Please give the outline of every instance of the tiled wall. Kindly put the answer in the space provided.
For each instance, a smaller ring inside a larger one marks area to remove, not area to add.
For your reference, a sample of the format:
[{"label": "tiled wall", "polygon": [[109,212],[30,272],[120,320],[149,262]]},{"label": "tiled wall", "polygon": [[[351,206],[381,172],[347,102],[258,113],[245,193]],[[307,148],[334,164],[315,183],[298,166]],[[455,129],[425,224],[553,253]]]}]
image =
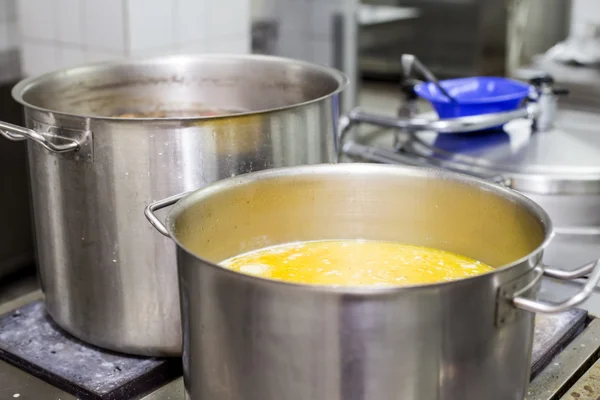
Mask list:
[{"label": "tiled wall", "polygon": [[186,52],[201,52],[246,53],[250,51],[250,0],[0,0],[5,1],[16,1],[21,40],[23,71],[25,75],[35,75],[60,68],[89,62],[126,57],[142,57],[162,54]]},{"label": "tiled wall", "polygon": [[[273,20],[277,22],[277,36],[274,54],[281,56],[299,59],[339,69],[346,73],[351,79],[352,84],[356,83],[357,39],[357,33],[356,14],[359,0],[253,0],[252,16],[254,20]],[[351,85],[342,97],[343,107],[346,110],[354,104],[356,88]],[[335,30],[335,18],[342,23],[343,27],[339,30]]]},{"label": "tiled wall", "polygon": [[334,44],[334,20],[335,16],[348,17],[353,21],[356,1],[352,0],[328,0],[324,1],[318,0],[258,0],[265,5],[270,3],[269,7],[263,6],[275,15],[279,23],[279,43],[277,51],[279,55],[303,59],[325,65],[333,66],[335,53]]}]

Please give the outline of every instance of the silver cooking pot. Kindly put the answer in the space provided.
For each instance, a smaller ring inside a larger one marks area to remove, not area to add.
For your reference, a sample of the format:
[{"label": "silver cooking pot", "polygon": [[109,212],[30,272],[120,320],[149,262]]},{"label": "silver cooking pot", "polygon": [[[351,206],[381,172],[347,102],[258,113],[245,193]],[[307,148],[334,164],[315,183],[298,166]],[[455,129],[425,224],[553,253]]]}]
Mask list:
[{"label": "silver cooking pot", "polygon": [[[542,252],[553,235],[548,215],[532,201],[512,190],[474,178],[440,170],[367,164],[342,164],[276,169],[223,180],[185,196],[179,195],[151,204],[145,211],[151,223],[176,242],[184,326],[184,379],[188,398],[223,400],[339,399],[416,400],[494,400],[523,399],[528,384],[535,312],[555,313],[572,308],[587,298],[600,276],[598,261],[568,273],[541,265]],[[287,242],[344,238],[357,238],[401,242],[429,246],[467,255],[497,268],[491,273],[452,282],[396,288],[363,288],[310,286],[267,280],[234,272],[217,266],[222,260],[255,249]],[[569,279],[593,272],[581,293],[559,304],[543,303],[534,300],[542,275]],[[153,212],[175,203],[163,225]]]},{"label": "silver cooking pot", "polygon": [[[25,106],[26,128],[0,122],[0,132],[10,140],[29,140],[28,149],[40,276],[49,314],[64,329],[82,340],[104,348],[143,355],[181,355],[181,335],[175,250],[169,241],[155,234],[140,212],[150,201],[238,174],[278,166],[334,162],[336,157],[334,134],[336,130],[338,93],[346,86],[346,78],[337,71],[293,60],[262,56],[224,56],[175,56],[137,61],[126,61],[72,68],[21,81],[13,90],[14,98]],[[221,117],[194,117],[208,110],[221,110]]]}]

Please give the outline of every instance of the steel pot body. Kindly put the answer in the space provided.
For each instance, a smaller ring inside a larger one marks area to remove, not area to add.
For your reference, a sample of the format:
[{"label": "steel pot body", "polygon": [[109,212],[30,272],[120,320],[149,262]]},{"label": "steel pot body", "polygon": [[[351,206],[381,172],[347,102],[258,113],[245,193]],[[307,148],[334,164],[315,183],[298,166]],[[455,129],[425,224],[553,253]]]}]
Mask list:
[{"label": "steel pot body", "polygon": [[[534,300],[542,274],[560,275],[564,272],[541,267],[542,253],[552,234],[548,215],[532,201],[511,190],[478,179],[437,170],[369,164],[340,164],[278,169],[227,179],[190,194],[174,204],[164,226],[152,212],[177,201],[178,196],[150,205],[145,212],[153,224],[176,240],[184,327],[184,376],[187,395],[190,399],[241,400],[312,399],[317,400],[401,399],[406,400],[492,400],[523,399],[529,381],[534,314],[517,308],[556,313],[577,304],[578,298],[559,304],[543,304]],[[430,285],[392,288],[337,288],[290,284],[243,275],[215,265],[223,260],[254,249],[286,242],[340,238],[396,241],[439,248],[470,256],[497,268],[490,273],[463,280]],[[596,267],[593,285],[600,278]]]},{"label": "steel pot body", "polygon": [[[24,81],[16,86],[13,93],[17,100],[24,104],[27,129],[0,123],[6,137],[17,140],[27,138],[40,275],[49,314],[64,329],[82,340],[107,349],[143,355],[181,355],[181,329],[175,250],[171,242],[156,235],[144,219],[141,210],[152,200],[238,174],[279,166],[334,162],[338,94],[346,84],[345,77],[336,71],[286,59],[249,56],[178,56],[138,61],[130,61],[75,68]],[[114,118],[123,113],[151,113],[159,110],[182,112],[183,116],[167,118]],[[213,118],[187,117],[205,109],[237,110],[242,113]]]}]

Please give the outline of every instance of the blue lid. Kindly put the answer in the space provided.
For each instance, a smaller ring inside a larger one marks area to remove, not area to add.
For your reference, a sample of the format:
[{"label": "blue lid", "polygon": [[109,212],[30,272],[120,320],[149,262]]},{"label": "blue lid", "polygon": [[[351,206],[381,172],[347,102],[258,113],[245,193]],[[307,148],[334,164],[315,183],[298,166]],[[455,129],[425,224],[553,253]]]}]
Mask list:
[{"label": "blue lid", "polygon": [[[531,89],[531,85],[518,81],[500,77],[469,77],[441,81],[440,84],[450,95],[456,99],[459,104],[474,104],[491,103],[523,99],[528,95]],[[424,82],[415,86],[415,92],[421,97],[435,103],[450,103],[450,101],[437,87],[434,83],[428,82]]]}]

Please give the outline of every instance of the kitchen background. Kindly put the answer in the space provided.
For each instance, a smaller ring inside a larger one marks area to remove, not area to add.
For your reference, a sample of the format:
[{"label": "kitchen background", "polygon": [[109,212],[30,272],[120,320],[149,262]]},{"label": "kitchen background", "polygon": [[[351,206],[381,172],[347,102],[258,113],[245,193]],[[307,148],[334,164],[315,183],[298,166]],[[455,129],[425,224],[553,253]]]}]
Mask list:
[{"label": "kitchen background", "polygon": [[[85,63],[127,57],[140,57],[173,53],[257,53],[281,55],[305,60],[341,69],[351,77],[352,87],[343,94],[343,109],[347,110],[358,103],[379,110],[394,112],[400,100],[396,84],[400,72],[399,57],[404,52],[414,53],[440,77],[492,74],[515,75],[517,70],[534,62],[536,56],[569,37],[594,40],[600,20],[600,2],[593,0],[367,0],[174,0],[0,0],[0,120],[21,124],[21,109],[11,100],[10,89],[20,78]],[[5,195],[0,198],[6,228],[0,232],[0,275],[5,275],[20,266],[32,263],[33,257],[27,190],[25,144],[1,140],[0,145],[0,169],[12,172],[0,175],[0,187]]]},{"label": "kitchen background", "polygon": [[[11,98],[11,88],[22,78],[76,65],[122,58],[185,53],[204,53],[271,54],[300,59],[340,69],[350,77],[351,85],[342,95],[342,113],[357,105],[380,114],[394,116],[403,102],[399,84],[401,75],[400,56],[404,53],[413,53],[440,78],[482,75],[504,75],[526,79],[532,69],[549,71],[555,79],[557,88],[569,88],[570,94],[560,100],[560,111],[586,110],[590,113],[585,119],[578,113],[566,114],[576,149],[588,148],[595,155],[594,140],[582,141],[583,129],[595,138],[600,108],[600,0],[0,0],[0,120],[22,125],[22,108]],[[0,316],[42,298],[35,273],[26,143],[1,139],[0,144],[0,242]],[[570,387],[566,381],[559,384],[546,378],[566,379],[573,384],[574,375],[567,367],[582,371],[598,357],[597,332],[592,330],[591,339],[583,339],[548,368],[547,375],[540,375],[538,391],[545,394],[548,388]],[[65,392],[0,359],[0,375],[7,385],[0,384],[0,398],[28,398],[26,392],[67,399]],[[571,267],[590,260],[590,248],[597,257],[598,231],[587,234],[565,234],[546,254],[561,261],[556,267]],[[359,133],[365,141],[382,141],[383,148],[392,148],[395,135],[376,127],[360,126]],[[562,301],[580,288],[550,281],[541,293],[545,300]],[[167,398],[166,393],[179,393],[183,387],[179,378],[145,398]],[[584,305],[595,316],[600,315],[600,292],[597,287],[595,297]],[[597,225],[596,203],[600,195],[594,194],[589,203],[593,214],[584,225]],[[563,151],[548,156],[563,162]],[[535,392],[535,381],[529,392]]]}]

